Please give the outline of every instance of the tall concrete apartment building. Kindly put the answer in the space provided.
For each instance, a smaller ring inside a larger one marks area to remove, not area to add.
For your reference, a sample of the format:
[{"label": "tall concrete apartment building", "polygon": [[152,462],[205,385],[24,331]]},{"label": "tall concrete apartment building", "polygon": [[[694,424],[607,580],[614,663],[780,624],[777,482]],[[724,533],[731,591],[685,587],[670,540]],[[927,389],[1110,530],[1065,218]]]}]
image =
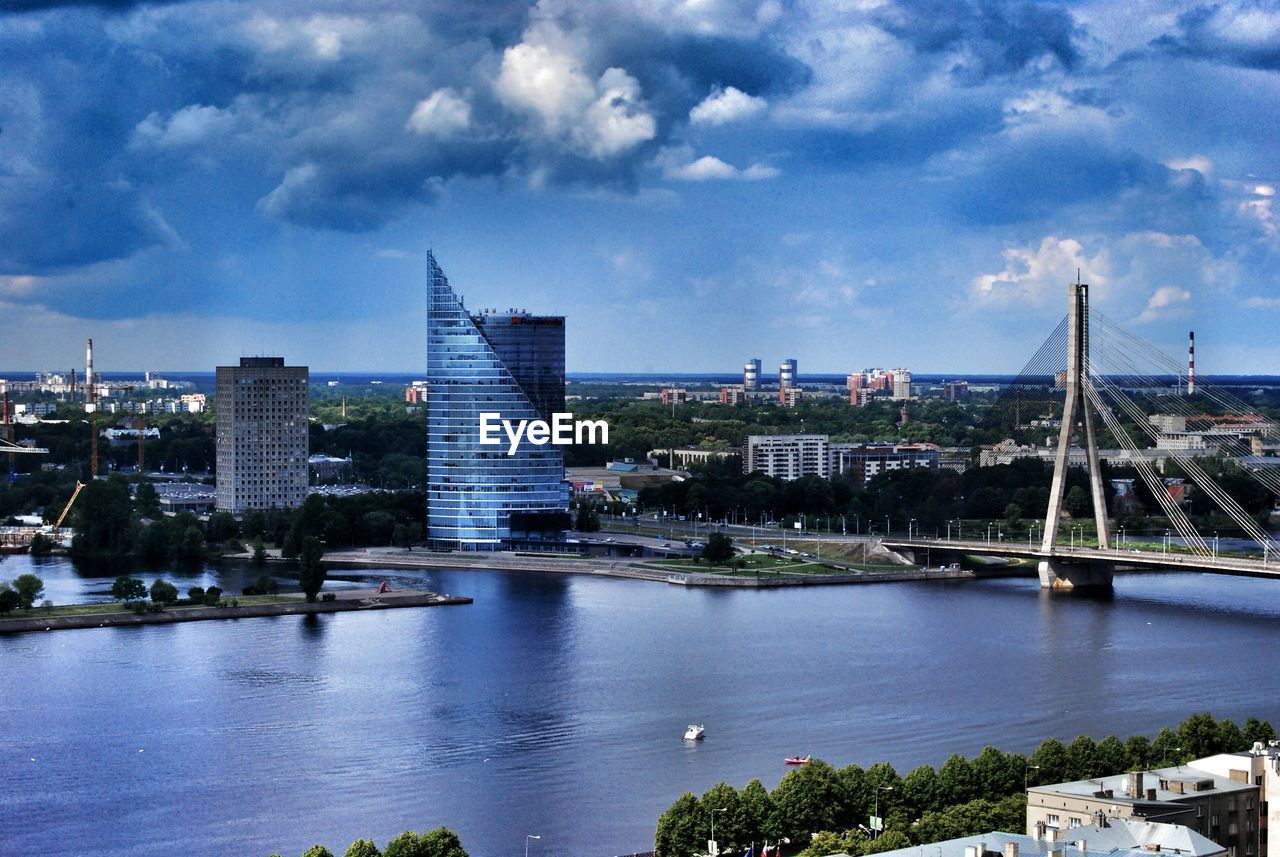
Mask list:
[{"label": "tall concrete apartment building", "polygon": [[762,361],[758,358],[751,358],[746,361],[744,365],[743,376],[743,386],[746,391],[754,391],[759,389],[761,381]]},{"label": "tall concrete apartment building", "polygon": [[480,443],[481,413],[494,413],[509,421],[549,419],[553,413],[564,409],[564,317],[536,316],[518,310],[471,315],[453,291],[433,255],[429,253],[429,287],[427,357],[427,540],[434,547],[464,550],[496,550],[557,542],[569,527],[568,492],[561,449],[551,444],[535,445],[524,436],[510,455],[505,438],[498,446]]},{"label": "tall concrete apartment building", "polygon": [[281,357],[241,357],[238,366],[216,367],[216,509],[239,514],[250,509],[287,508],[301,505],[307,495],[309,446],[308,423],[308,367],[286,365]]}]

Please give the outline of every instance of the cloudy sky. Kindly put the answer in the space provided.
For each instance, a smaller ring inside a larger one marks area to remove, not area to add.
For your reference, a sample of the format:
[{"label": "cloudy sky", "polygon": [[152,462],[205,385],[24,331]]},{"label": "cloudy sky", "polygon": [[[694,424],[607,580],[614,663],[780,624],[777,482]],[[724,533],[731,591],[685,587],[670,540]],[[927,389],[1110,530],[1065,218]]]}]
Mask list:
[{"label": "cloudy sky", "polygon": [[1071,3],[946,0],[457,0],[189,0],[0,0],[0,370],[66,369],[83,361],[83,339],[93,335],[102,370],[203,370],[245,354],[277,354],[320,370],[414,371],[424,366],[425,254],[430,247],[469,307],[515,307],[567,315],[570,371],[711,371],[798,357],[801,373],[893,364],[941,374],[1018,371],[1065,313],[1065,288],[1080,268],[1099,311],[1176,355],[1194,326],[1201,373],[1280,373],[1280,144],[1280,13],[1272,3],[1134,0]]}]

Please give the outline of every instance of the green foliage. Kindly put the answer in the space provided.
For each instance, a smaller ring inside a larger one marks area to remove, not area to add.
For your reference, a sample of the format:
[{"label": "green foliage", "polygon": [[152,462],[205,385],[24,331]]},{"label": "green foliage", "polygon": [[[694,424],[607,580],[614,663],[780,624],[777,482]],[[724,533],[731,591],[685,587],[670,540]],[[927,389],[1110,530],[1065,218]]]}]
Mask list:
[{"label": "green foliage", "polygon": [[1096,756],[1096,743],[1088,736],[1082,736],[1077,737],[1066,749],[1067,772],[1065,776],[1067,780],[1080,780],[1089,779],[1099,774]]},{"label": "green foliage", "polygon": [[247,595],[270,595],[277,594],[279,590],[278,583],[269,575],[263,572],[252,585],[243,588],[242,594]]},{"label": "green foliage", "polygon": [[442,827],[420,835],[407,831],[389,842],[383,852],[383,857],[469,857],[455,833]]},{"label": "green foliage", "polygon": [[910,847],[913,843],[906,833],[898,829],[888,829],[865,846],[864,854],[874,854],[897,850]]},{"label": "green foliage", "polygon": [[106,480],[95,480],[86,485],[78,499],[73,514],[75,520],[72,547],[72,552],[81,555],[118,555],[127,553],[131,547],[132,504],[128,481],[117,474]]},{"label": "green foliage", "polygon": [[594,509],[589,506],[584,505],[579,507],[576,515],[574,527],[578,532],[597,532],[601,529],[599,516]]},{"label": "green foliage", "polygon": [[240,526],[232,513],[220,511],[210,515],[207,526],[207,535],[210,542],[218,543],[237,538],[240,534]]},{"label": "green foliage", "polygon": [[708,538],[705,546],[702,551],[702,558],[712,564],[723,564],[734,557],[732,538],[722,533],[717,532],[711,534]]},{"label": "green foliage", "polygon": [[114,582],[110,591],[111,596],[117,601],[135,601],[147,597],[148,590],[144,582],[140,579],[124,576],[118,576]]},{"label": "green foliage", "polygon": [[776,811],[771,797],[759,779],[752,779],[739,794],[743,823],[747,831],[752,834],[751,839],[767,840],[779,838],[776,829]]},{"label": "green foliage", "polygon": [[314,845],[303,852],[302,857],[334,857],[333,853],[326,847],[322,845]]},{"label": "green foliage", "polygon": [[303,539],[299,560],[300,564],[299,575],[300,584],[308,602],[314,602],[325,581],[326,572],[322,561],[323,549],[318,538],[312,536],[308,536]]},{"label": "green foliage", "polygon": [[915,826],[914,834],[918,843],[928,843],[942,841],[997,830],[1020,832],[1025,826],[1025,795],[1010,795],[998,801],[979,799],[947,807],[941,811],[926,813]]},{"label": "green foliage", "polygon": [[5,582],[0,582],[0,615],[8,615],[21,604],[21,599],[17,592],[13,590],[9,584]]},{"label": "green foliage", "polygon": [[147,480],[138,484],[134,494],[135,511],[141,516],[151,518],[158,518],[161,514],[161,507],[158,493],[153,484]]},{"label": "green foliage", "polygon": [[44,585],[42,579],[33,574],[27,573],[19,576],[12,581],[11,586],[18,596],[20,606],[24,609],[30,610],[36,601],[42,597],[44,592]]},{"label": "green foliage", "polygon": [[422,539],[422,526],[419,522],[414,522],[409,524],[396,524],[393,531],[393,542],[398,546],[410,550],[412,549],[412,545]]},{"label": "green foliage", "polygon": [[834,829],[847,804],[847,798],[839,777],[830,765],[816,759],[808,764],[786,773],[771,795],[776,809],[780,835],[798,841],[816,831]]},{"label": "green foliage", "polygon": [[179,559],[188,560],[197,560],[204,557],[206,548],[204,534],[198,526],[188,525],[182,528],[176,544],[176,554]]},{"label": "green foliage", "polygon": [[699,801],[699,811],[702,818],[706,819],[709,836],[713,809],[715,813],[714,822],[715,837],[722,850],[741,850],[751,841],[753,831],[748,827],[740,795],[732,785],[722,782],[709,789]]},{"label": "green foliage", "polygon": [[1250,746],[1257,741],[1265,743],[1276,739],[1276,731],[1269,722],[1260,721],[1253,717],[1248,717],[1242,731],[1243,742]]},{"label": "green foliage", "polygon": [[29,551],[31,555],[46,555],[52,552],[56,545],[53,540],[42,533],[35,533],[32,538],[29,545]]},{"label": "green foliage", "polygon": [[261,534],[254,536],[253,545],[253,555],[252,560],[255,565],[264,565],[266,560],[266,555],[265,546]]},{"label": "green foliage", "polygon": [[206,590],[201,587],[196,586],[188,589],[187,594],[188,600],[196,604],[201,604],[204,602]]},{"label": "green foliage", "polygon": [[391,543],[397,518],[389,512],[382,510],[376,510],[364,514],[361,519],[367,544],[380,545],[387,545]]},{"label": "green foliage", "polygon": [[178,600],[179,594],[178,590],[176,586],[162,579],[157,579],[152,585],[150,589],[151,601],[166,605],[174,603]]},{"label": "green foliage", "polygon": [[656,857],[694,857],[703,846],[699,845],[701,808],[697,797],[691,793],[684,793],[659,817],[655,838],[655,847]]},{"label": "green foliage", "polygon": [[222,589],[216,586],[212,586],[205,590],[204,603],[208,606],[217,606],[222,596]]},{"label": "green foliage", "polygon": [[343,857],[382,857],[382,854],[373,841],[366,839],[358,839],[352,843],[344,853]]},{"label": "green foliage", "polygon": [[1054,783],[1066,781],[1069,765],[1065,746],[1057,738],[1050,738],[1041,743],[1029,758],[1029,764],[1038,767],[1036,779],[1041,783]]}]

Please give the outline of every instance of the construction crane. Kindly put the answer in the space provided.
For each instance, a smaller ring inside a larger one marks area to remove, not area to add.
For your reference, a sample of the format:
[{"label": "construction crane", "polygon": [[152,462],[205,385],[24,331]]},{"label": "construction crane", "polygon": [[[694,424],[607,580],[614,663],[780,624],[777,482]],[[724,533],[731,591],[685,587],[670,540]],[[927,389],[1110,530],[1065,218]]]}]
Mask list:
[{"label": "construction crane", "polygon": [[81,491],[86,487],[84,483],[77,481],[75,489],[72,495],[53,528],[55,531],[61,528],[62,525]]}]

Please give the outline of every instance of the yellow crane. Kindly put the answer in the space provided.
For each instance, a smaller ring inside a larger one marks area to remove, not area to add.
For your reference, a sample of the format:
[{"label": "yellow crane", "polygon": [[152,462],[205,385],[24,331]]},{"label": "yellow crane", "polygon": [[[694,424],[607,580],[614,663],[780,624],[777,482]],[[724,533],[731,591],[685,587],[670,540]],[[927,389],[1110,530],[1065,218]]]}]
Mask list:
[{"label": "yellow crane", "polygon": [[85,488],[85,484],[77,481],[75,489],[70,499],[53,528],[55,531],[61,528],[62,525],[81,491]]}]

